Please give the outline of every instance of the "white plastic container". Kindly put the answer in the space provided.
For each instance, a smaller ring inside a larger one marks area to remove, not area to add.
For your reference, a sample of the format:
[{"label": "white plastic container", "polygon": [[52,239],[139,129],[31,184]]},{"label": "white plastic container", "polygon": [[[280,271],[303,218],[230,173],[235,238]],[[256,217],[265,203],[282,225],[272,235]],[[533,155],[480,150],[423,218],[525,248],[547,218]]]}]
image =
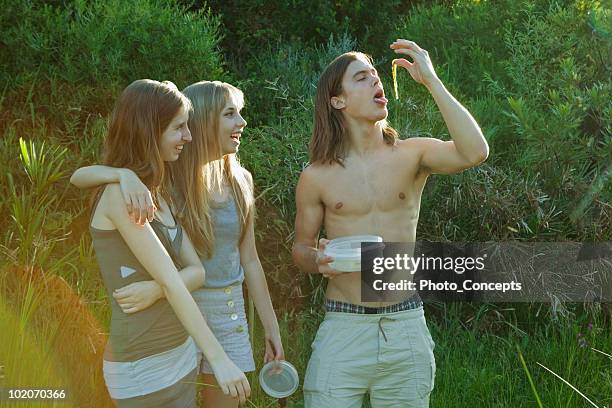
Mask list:
[{"label": "white plastic container", "polygon": [[293,365],[286,361],[283,360],[279,361],[271,361],[264,365],[260,371],[259,376],[259,382],[261,387],[265,393],[274,398],[286,398],[295,392],[299,385],[299,376],[297,371]]},{"label": "white plastic container", "polygon": [[357,235],[333,239],[327,244],[324,254],[335,259],[329,264],[331,268],[344,272],[357,272],[361,271],[361,242],[372,243],[372,245],[365,246],[364,250],[382,250],[384,246],[382,237],[371,235]]}]

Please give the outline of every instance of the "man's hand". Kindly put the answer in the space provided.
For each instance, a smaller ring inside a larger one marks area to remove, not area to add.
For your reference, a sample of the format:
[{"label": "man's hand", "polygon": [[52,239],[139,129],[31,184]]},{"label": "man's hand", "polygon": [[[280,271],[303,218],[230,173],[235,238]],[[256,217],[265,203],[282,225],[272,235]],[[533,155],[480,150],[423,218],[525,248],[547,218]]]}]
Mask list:
[{"label": "man's hand", "polygon": [[330,241],[326,239],[320,238],[316,256],[316,261],[318,268],[319,273],[321,273],[325,278],[332,279],[336,276],[344,273],[336,270],[329,266],[329,263],[333,262],[334,258],[330,256],[325,255],[324,252],[327,245]]},{"label": "man's hand", "polygon": [[396,64],[407,69],[410,74],[415,81],[428,87],[437,81],[439,81],[432,64],[427,51],[419,47],[415,42],[403,39],[398,39],[389,46],[398,54],[405,54],[410,56],[414,60],[412,62],[402,58],[393,60],[391,64]]}]

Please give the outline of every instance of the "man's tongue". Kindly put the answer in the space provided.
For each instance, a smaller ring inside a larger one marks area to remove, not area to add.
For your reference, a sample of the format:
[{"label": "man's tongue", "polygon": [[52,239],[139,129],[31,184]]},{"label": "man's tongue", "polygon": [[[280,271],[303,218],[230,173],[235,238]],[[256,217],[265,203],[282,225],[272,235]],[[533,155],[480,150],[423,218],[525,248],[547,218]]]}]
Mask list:
[{"label": "man's tongue", "polygon": [[375,97],[374,100],[377,103],[381,104],[385,104],[389,101],[383,96],[379,97]]}]

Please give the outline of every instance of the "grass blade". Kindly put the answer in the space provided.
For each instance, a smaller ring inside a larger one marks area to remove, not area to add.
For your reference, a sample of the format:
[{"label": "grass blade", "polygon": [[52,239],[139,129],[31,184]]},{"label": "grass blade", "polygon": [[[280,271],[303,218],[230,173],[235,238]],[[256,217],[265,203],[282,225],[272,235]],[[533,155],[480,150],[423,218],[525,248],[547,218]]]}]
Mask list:
[{"label": "grass blade", "polygon": [[554,375],[561,380],[575,391],[596,408],[600,408],[599,407],[594,403],[574,386],[563,378],[551,370],[540,363],[536,362],[539,365]]},{"label": "grass blade", "polygon": [[518,344],[516,345],[520,361],[527,376],[533,393],[536,399],[536,401],[538,405],[538,407],[543,408],[540,398],[535,387],[535,385],[532,379],[530,372],[527,367],[524,359]]},{"label": "grass blade", "polygon": [[606,356],[611,359],[612,359],[612,355],[606,353],[597,349],[591,347],[591,349]]}]

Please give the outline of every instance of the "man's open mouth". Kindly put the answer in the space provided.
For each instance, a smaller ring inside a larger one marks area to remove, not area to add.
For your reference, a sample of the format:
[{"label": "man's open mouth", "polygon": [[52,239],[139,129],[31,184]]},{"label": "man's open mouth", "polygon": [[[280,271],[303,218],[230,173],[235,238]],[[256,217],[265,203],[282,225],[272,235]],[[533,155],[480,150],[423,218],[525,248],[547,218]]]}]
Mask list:
[{"label": "man's open mouth", "polygon": [[375,95],[374,98],[374,102],[385,105],[388,101],[385,97],[384,94],[384,92],[381,88]]}]

